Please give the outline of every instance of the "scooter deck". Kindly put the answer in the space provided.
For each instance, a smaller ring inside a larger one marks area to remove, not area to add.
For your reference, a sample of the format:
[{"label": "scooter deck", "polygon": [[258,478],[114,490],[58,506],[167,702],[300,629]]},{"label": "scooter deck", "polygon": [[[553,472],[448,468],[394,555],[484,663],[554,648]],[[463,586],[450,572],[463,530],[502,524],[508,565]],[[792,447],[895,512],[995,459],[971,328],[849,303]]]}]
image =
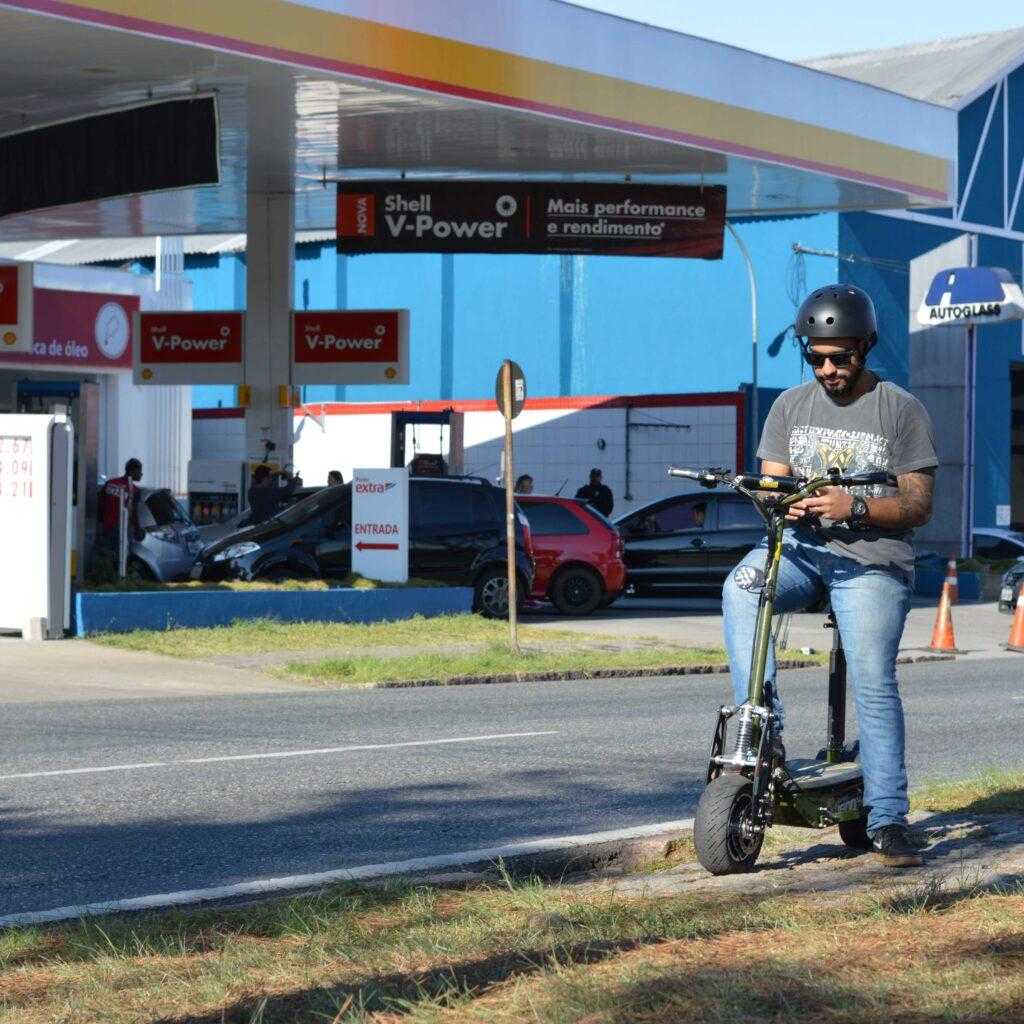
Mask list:
[{"label": "scooter deck", "polygon": [[788,760],[785,765],[785,769],[791,781],[802,791],[830,788],[857,781],[861,776],[861,769],[859,764],[852,762],[833,764],[810,758]]}]

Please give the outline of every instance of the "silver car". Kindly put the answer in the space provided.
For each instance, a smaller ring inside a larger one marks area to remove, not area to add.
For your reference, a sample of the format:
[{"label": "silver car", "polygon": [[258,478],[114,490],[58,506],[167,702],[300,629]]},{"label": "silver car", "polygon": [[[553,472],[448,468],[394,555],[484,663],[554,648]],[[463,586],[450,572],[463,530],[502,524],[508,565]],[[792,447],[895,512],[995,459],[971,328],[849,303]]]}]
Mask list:
[{"label": "silver car", "polygon": [[192,522],[184,506],[169,489],[139,488],[138,524],[143,534],[142,540],[132,540],[130,547],[130,571],[161,582],[186,578],[203,546],[198,530]]}]

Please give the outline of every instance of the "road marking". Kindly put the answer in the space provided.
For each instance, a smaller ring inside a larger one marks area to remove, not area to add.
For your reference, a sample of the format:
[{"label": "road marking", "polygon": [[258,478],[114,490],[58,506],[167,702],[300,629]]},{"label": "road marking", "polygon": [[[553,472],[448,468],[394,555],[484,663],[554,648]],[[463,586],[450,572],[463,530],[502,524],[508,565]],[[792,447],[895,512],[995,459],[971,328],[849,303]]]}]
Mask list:
[{"label": "road marking", "polygon": [[559,851],[581,846],[675,833],[693,828],[694,818],[688,818],[617,830],[516,842],[501,846],[308,874],[253,880],[231,885],[173,892],[0,916],[0,927],[38,924],[112,913],[150,910],[246,896],[256,896],[291,890],[299,890],[340,882],[364,881],[432,870],[492,863],[500,859]]},{"label": "road marking", "polygon": [[0,781],[10,781],[36,778],[164,768],[185,765],[197,765],[267,759],[281,759],[308,756],[317,756],[343,753],[469,743],[518,738],[526,738],[557,735],[559,731],[539,731],[503,734],[494,734],[381,744],[348,745],[348,746],[250,754],[216,756],[169,761],[50,770],[0,775]]}]

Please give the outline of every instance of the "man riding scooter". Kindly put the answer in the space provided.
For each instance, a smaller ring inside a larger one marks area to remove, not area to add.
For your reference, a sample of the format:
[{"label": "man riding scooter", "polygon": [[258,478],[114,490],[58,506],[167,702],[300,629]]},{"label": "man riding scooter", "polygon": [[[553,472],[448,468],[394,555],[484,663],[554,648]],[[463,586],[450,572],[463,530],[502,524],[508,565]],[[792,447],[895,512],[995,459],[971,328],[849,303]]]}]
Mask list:
[{"label": "man riding scooter", "polygon": [[[827,594],[841,635],[856,701],[868,836],[882,862],[901,867],[922,864],[922,857],[907,835],[908,806],[903,708],[895,676],[896,655],[910,603],[913,575],[912,530],[930,519],[936,458],[930,418],[921,403],[902,388],[883,380],[866,367],[866,357],[877,340],[876,314],[870,296],[856,287],[838,284],[815,290],[798,310],[794,329],[815,379],[780,394],[769,413],[757,453],[764,475],[815,478],[837,469],[847,476],[870,472],[895,474],[899,486],[828,487],[792,506],[780,564],[774,611],[781,613],[803,609]],[[747,699],[759,590],[764,580],[765,547],[749,553],[726,581],[723,597],[725,633],[737,705]],[[775,679],[774,652],[770,652],[766,678]],[[782,722],[781,702],[774,710]]]}]

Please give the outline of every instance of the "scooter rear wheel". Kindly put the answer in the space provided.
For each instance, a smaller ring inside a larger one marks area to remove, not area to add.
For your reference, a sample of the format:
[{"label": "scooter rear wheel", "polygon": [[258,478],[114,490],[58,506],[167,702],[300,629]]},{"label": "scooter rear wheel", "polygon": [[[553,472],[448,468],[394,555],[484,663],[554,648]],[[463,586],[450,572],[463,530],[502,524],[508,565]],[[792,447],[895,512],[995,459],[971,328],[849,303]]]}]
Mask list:
[{"label": "scooter rear wheel", "polygon": [[699,861],[714,876],[752,871],[760,852],[763,840],[763,831],[754,831],[752,827],[753,802],[751,781],[740,773],[725,773],[712,780],[705,789],[699,802],[694,824],[694,845]]}]

